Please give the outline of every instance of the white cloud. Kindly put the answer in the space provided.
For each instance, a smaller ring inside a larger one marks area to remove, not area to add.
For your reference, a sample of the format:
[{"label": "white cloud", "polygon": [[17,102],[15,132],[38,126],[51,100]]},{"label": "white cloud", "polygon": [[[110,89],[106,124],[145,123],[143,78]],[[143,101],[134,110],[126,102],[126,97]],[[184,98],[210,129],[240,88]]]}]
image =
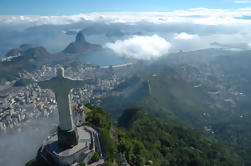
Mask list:
[{"label": "white cloud", "polygon": [[108,43],[104,46],[111,49],[116,53],[121,56],[129,58],[132,58],[144,60],[148,60],[155,59],[163,55],[168,53],[172,45],[163,38],[157,35],[152,35],[154,36],[134,36],[131,38],[124,40],[117,40],[116,42],[112,43]]},{"label": "white cloud", "polygon": [[174,39],[183,40],[188,40],[195,39],[199,38],[199,36],[195,34],[196,35],[192,34],[188,34],[184,32],[182,32],[178,34],[175,34]]},{"label": "white cloud", "polygon": [[251,42],[249,43],[248,44],[248,48],[251,49]]},{"label": "white cloud", "polygon": [[249,0],[238,0],[234,1],[234,3],[241,4],[247,4],[251,3],[251,1]]},{"label": "white cloud", "polygon": [[[67,16],[19,16],[9,15],[11,16],[0,15],[0,24],[3,23],[11,24],[18,23],[31,23],[36,25],[47,24],[54,24],[58,25],[65,24],[69,24],[84,21],[91,21],[98,22],[100,21],[108,23],[127,23],[134,24],[138,22],[148,22],[157,24],[170,23],[191,23],[207,25],[228,25],[247,24],[251,25],[251,20],[245,19],[241,19],[241,17],[246,16],[251,16],[251,8],[227,9],[219,9],[197,8],[194,8],[186,10],[180,10],[169,12],[122,12],[118,13],[114,12],[87,13],[75,15]],[[251,2],[251,0],[238,0],[237,3]]]}]

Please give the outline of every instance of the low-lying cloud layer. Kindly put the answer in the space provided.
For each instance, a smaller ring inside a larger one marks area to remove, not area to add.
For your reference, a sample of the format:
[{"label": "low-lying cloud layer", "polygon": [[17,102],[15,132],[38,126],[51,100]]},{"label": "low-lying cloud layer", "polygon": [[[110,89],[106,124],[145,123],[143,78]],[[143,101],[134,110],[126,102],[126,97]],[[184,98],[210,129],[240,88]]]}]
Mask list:
[{"label": "low-lying cloud layer", "polygon": [[196,34],[188,34],[184,32],[180,32],[182,33],[176,34],[175,35],[174,39],[181,40],[190,40],[199,38],[200,37]]},{"label": "low-lying cloud layer", "polygon": [[29,161],[35,158],[38,150],[42,143],[47,137],[52,129],[56,128],[55,123],[58,121],[54,115],[53,117],[46,119],[37,120],[28,126],[24,126],[22,131],[20,132],[14,132],[5,136],[0,135],[0,155],[1,153],[0,160],[0,165],[3,166],[23,166]]},{"label": "low-lying cloud layer", "polygon": [[[66,34],[72,34],[72,29],[82,30],[89,42],[96,43],[102,45],[109,42],[120,41],[130,38],[134,35],[143,36],[149,36],[156,35],[160,36],[172,44],[172,51],[180,51],[178,50],[188,51],[213,47],[220,47],[228,49],[233,47],[242,50],[250,49],[249,43],[251,43],[251,34],[250,30],[251,24],[251,8],[229,9],[219,9],[195,8],[194,9],[171,11],[172,12],[139,12],[135,13],[131,12],[108,13],[88,13],[66,16],[6,16],[0,15],[0,57],[4,55],[10,49],[25,43],[30,43],[36,46],[44,46],[51,52],[57,52],[63,50],[70,42],[74,40],[74,37]],[[128,50],[124,55],[131,56],[134,51]],[[237,3],[245,3],[242,0]],[[137,56],[138,59],[142,59],[141,56]],[[216,42],[221,44],[210,44]],[[140,48],[139,50],[145,50]]]},{"label": "low-lying cloud layer", "polygon": [[[83,21],[92,21],[97,22],[97,21],[109,23],[125,23],[148,22],[157,24],[162,23],[191,23],[207,25],[220,25],[247,24],[251,24],[251,19],[243,19],[244,17],[251,16],[251,8],[227,9],[219,9],[197,8],[193,8],[186,10],[178,10],[170,12],[139,12],[135,13],[131,12],[123,12],[117,13],[113,12],[97,13],[88,13],[75,15],[65,16],[4,16],[0,16],[0,23],[11,24],[19,23],[26,24],[28,23],[37,25],[50,24],[58,25],[75,23]],[[250,3],[250,0],[237,0],[236,3]]]},{"label": "low-lying cloud layer", "polygon": [[154,36],[134,36],[131,38],[124,40],[117,40],[116,42],[112,43],[108,43],[104,46],[113,50],[113,51],[119,55],[127,58],[131,58],[143,60],[149,60],[158,58],[168,53],[171,47],[171,44],[165,40],[165,39],[157,35],[152,35]]}]

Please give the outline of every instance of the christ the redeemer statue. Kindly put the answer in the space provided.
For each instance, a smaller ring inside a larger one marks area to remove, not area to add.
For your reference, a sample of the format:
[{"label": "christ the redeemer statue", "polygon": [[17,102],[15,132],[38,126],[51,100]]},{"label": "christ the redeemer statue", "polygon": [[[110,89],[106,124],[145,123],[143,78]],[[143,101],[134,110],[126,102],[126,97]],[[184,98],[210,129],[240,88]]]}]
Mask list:
[{"label": "christ the redeemer statue", "polygon": [[78,144],[78,136],[75,125],[74,126],[72,114],[71,99],[71,92],[73,88],[80,88],[84,86],[85,84],[89,84],[93,82],[93,80],[72,80],[74,79],[64,77],[64,68],[59,68],[57,71],[57,76],[49,80],[38,82],[39,86],[43,89],[51,89],[55,94],[56,99],[59,113],[59,117],[58,136],[58,142],[60,146],[65,147],[71,147]]}]

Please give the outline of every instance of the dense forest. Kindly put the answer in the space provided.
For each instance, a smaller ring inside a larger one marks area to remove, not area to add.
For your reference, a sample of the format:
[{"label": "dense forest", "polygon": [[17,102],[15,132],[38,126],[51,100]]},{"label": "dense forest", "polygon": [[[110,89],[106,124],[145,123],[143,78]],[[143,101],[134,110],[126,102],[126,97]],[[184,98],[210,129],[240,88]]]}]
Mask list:
[{"label": "dense forest", "polygon": [[[241,162],[236,155],[203,136],[194,130],[186,127],[166,122],[161,122],[152,115],[146,112],[143,108],[135,107],[129,108],[125,110],[120,118],[119,118],[117,126],[113,125],[112,124],[109,117],[101,108],[88,104],[86,106],[93,111],[88,111],[86,122],[95,126],[102,132],[102,140],[105,150],[107,162],[107,165],[111,165],[115,162],[120,163],[120,154],[125,155],[128,163],[137,166],[144,165],[169,166],[167,165],[176,166],[208,166],[215,165],[228,166],[241,165]],[[116,134],[112,133],[116,131]]]}]

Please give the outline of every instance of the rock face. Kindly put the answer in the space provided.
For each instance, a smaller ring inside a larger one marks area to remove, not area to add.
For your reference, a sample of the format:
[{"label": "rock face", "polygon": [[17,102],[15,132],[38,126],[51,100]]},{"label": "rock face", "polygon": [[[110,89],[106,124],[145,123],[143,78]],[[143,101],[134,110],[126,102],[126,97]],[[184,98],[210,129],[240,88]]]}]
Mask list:
[{"label": "rock face", "polygon": [[6,53],[5,57],[14,57],[21,56],[21,51],[17,48],[13,48],[15,49],[12,49],[8,52]]},{"label": "rock face", "polygon": [[76,37],[76,42],[86,42],[86,40],[83,34],[81,33],[83,32],[79,32]]},{"label": "rock face", "polygon": [[101,46],[99,45],[94,44],[87,42],[82,32],[79,32],[76,37],[76,38],[75,42],[70,43],[64,50],[63,53],[76,54],[82,53],[86,53],[90,51],[96,50],[101,48]]}]

